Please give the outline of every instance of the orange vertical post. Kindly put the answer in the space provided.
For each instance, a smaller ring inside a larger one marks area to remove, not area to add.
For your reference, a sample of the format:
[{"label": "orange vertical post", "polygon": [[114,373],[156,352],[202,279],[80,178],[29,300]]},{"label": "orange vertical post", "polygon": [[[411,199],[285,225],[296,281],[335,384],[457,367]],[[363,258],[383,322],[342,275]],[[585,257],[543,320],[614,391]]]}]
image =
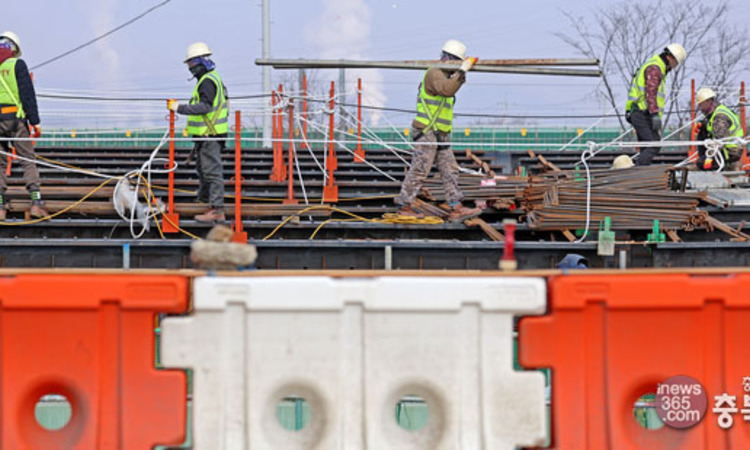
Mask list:
[{"label": "orange vertical post", "polygon": [[294,197],[294,183],[293,178],[294,156],[294,147],[293,143],[294,137],[294,108],[293,101],[290,97],[288,110],[289,118],[289,129],[288,134],[290,142],[288,148],[288,193],[287,198],[282,201],[283,204],[298,204],[298,201]]},{"label": "orange vertical post", "polygon": [[6,176],[10,176],[12,168],[12,162],[14,158],[15,160],[16,151],[15,147],[11,145],[9,145],[11,152],[13,156],[8,156],[8,160],[6,168]]},{"label": "orange vertical post", "polygon": [[357,86],[357,147],[354,153],[354,162],[365,162],[365,153],[362,147],[362,79],[358,77]]},{"label": "orange vertical post", "polygon": [[[691,78],[691,123],[692,121],[691,129],[690,140],[695,142],[697,126],[695,122],[696,114],[695,93],[696,95],[695,86],[695,80]],[[697,151],[695,146],[691,145],[689,148],[689,157],[692,161],[697,155]]]},{"label": "orange vertical post", "polygon": [[168,212],[163,215],[162,230],[165,233],[175,233],[179,232],[179,215],[175,212],[174,197],[174,178],[175,158],[175,112],[170,110],[169,119],[169,167],[171,170],[168,175]]},{"label": "orange vertical post", "polygon": [[[747,100],[745,90],[745,82],[743,81],[740,88],[740,119],[743,131],[743,135],[747,137],[747,125],[746,106]],[[743,152],[741,161],[743,165],[742,168],[748,167],[750,164],[750,158],[748,158],[747,150],[747,146],[743,146]]]},{"label": "orange vertical post", "polygon": [[237,110],[235,113],[235,196],[235,211],[234,232],[232,238],[232,242],[247,243],[247,233],[243,231],[242,214],[242,199],[241,195],[242,173],[241,150],[241,135],[242,131],[241,124],[241,111]]},{"label": "orange vertical post", "polygon": [[334,121],[335,101],[335,84],[332,80],[330,89],[329,112],[330,115],[329,122],[328,156],[326,162],[326,168],[328,171],[328,178],[327,183],[324,187],[323,202],[338,202],[338,186],[335,185],[334,172],[337,168],[337,162],[334,139],[335,139],[335,125]]},{"label": "orange vertical post", "polygon": [[279,126],[278,122],[279,118],[279,114],[277,108],[279,101],[276,91],[272,91],[272,123],[273,127],[272,134],[273,164],[272,171],[269,178],[273,181],[281,181],[282,177],[280,173],[281,161],[282,156],[279,151]]},{"label": "orange vertical post", "polygon": [[303,138],[304,139],[302,144],[305,148],[309,148],[307,141],[308,136],[307,133],[307,113],[308,109],[307,94],[307,78],[304,74],[302,80],[303,87],[303,91],[302,120],[302,130],[301,130]]},{"label": "orange vertical post", "polygon": [[283,152],[284,148],[284,141],[283,143],[284,135],[283,110],[281,106],[283,98],[283,85],[279,84],[278,90],[279,100],[279,106],[277,119],[278,123],[277,127],[278,131],[278,159],[279,163],[278,172],[278,181],[284,181],[286,177],[286,168],[284,164]]}]

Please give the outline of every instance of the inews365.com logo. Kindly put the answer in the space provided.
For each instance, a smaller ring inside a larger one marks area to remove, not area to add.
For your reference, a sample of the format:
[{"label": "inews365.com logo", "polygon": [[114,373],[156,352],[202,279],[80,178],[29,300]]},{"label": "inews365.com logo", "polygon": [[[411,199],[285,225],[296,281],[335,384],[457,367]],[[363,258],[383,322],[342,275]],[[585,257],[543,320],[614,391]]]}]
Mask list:
[{"label": "inews365.com logo", "polygon": [[[657,385],[655,400],[653,406],[659,419],[664,424],[673,428],[686,429],[695,425],[703,419],[707,411],[708,397],[706,390],[696,379],[683,375],[672,377]],[[745,422],[750,420],[750,376],[742,378],[742,409],[738,408],[736,395],[731,395],[726,392],[713,396],[714,404],[712,410],[721,429],[728,429],[732,427],[734,422],[734,414],[741,413]]]}]

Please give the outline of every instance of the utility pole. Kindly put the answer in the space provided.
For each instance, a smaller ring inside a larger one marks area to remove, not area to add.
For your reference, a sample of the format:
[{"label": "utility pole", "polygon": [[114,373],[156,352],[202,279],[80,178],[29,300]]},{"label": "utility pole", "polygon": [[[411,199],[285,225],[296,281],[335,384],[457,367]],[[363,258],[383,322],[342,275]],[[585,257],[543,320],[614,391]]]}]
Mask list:
[{"label": "utility pole", "polygon": [[[263,58],[271,58],[270,30],[270,0],[262,0],[262,52]],[[267,104],[263,118],[263,148],[271,148],[271,140],[272,122],[270,101]],[[264,94],[269,94],[271,90],[271,68],[264,65],[262,73],[262,88]]]}]

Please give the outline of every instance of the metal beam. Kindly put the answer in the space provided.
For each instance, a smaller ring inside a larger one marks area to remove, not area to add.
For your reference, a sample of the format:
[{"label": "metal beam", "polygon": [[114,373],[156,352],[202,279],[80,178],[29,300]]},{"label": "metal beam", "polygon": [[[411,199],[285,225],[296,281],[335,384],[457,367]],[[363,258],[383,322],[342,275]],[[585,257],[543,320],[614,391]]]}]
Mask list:
[{"label": "metal beam", "polygon": [[[426,61],[368,61],[346,60],[321,60],[299,59],[275,59],[264,58],[255,60],[255,65],[266,66],[271,66],[276,69],[323,68],[333,69],[337,68],[384,69],[425,70],[432,67],[437,67],[448,70],[454,70],[458,67],[456,63],[437,61],[433,63]],[[491,65],[478,63],[471,70],[476,72],[539,75],[601,77],[601,70],[572,69],[553,67]]]}]

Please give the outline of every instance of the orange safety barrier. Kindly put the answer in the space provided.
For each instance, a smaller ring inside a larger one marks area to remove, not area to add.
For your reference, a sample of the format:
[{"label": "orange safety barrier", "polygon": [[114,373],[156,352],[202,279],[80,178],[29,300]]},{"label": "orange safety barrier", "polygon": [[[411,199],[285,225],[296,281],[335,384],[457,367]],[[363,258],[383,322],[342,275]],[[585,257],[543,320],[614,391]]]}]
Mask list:
[{"label": "orange safety barrier", "polygon": [[[155,353],[154,317],[158,313],[179,313],[187,310],[188,278],[178,276],[98,275],[29,275],[0,277],[0,449],[93,449],[102,448],[149,449],[156,445],[179,445],[185,440],[186,402],[186,377],[182,371],[158,370],[154,367]],[[35,418],[35,409],[39,399],[49,393],[66,396],[72,410],[69,422],[59,430],[44,429]]]},{"label": "orange safety barrier", "polygon": [[302,78],[303,89],[302,96],[303,100],[302,107],[302,128],[303,144],[302,142],[303,149],[310,149],[307,141],[308,137],[307,130],[307,117],[308,113],[307,94],[307,78],[304,74]]},{"label": "orange safety barrier", "polygon": [[[750,337],[750,274],[726,276],[694,276],[683,274],[657,275],[585,275],[552,277],[548,284],[550,312],[547,316],[521,319],[519,331],[519,362],[527,368],[552,367],[552,447],[563,449],[642,448],[646,449],[679,448],[691,449],[750,448],[750,426],[738,415],[732,428],[722,429],[717,422],[715,397],[726,393],[738,396],[737,413],[742,406],[744,377],[750,376],[750,353],[746,347]],[[704,418],[691,428],[679,429],[668,426],[653,430],[640,427],[634,416],[634,404],[643,394],[656,393],[659,383],[678,375],[689,376],[701,383],[707,395],[707,406]]]}]

